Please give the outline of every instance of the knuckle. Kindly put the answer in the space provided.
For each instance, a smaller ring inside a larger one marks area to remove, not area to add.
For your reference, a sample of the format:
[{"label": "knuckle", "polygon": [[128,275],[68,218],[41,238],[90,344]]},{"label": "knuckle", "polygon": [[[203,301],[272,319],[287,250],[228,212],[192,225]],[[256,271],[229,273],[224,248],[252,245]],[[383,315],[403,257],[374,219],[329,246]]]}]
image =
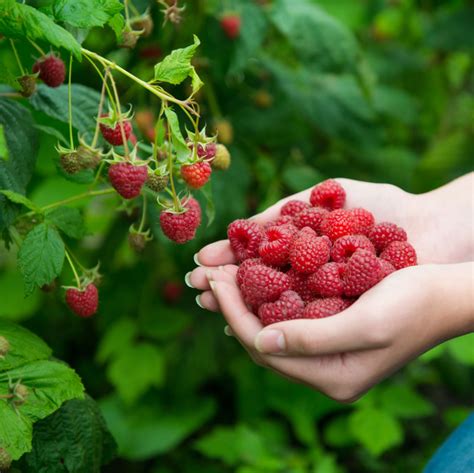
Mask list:
[{"label": "knuckle", "polygon": [[293,342],[294,346],[294,350],[300,353],[304,354],[308,354],[312,351],[314,344],[314,337],[311,331],[307,330],[301,330],[296,335]]}]

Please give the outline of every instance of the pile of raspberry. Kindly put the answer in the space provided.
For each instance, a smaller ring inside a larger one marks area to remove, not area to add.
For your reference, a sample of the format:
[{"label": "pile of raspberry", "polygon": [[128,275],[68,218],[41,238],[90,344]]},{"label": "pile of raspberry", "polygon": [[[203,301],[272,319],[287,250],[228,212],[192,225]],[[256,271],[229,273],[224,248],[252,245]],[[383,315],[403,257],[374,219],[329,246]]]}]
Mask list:
[{"label": "pile of raspberry", "polygon": [[361,295],[394,271],[417,264],[417,255],[412,245],[408,243],[406,231],[393,223],[385,222],[376,223],[372,213],[362,208],[344,209],[346,194],[342,186],[335,180],[326,180],[313,188],[310,195],[310,203],[297,200],[290,200],[284,204],[279,217],[263,226],[251,220],[236,220],[228,226],[228,236],[231,247],[239,264],[237,275],[237,283],[247,304],[260,319],[263,325],[299,318],[323,318],[339,313],[348,307]]}]

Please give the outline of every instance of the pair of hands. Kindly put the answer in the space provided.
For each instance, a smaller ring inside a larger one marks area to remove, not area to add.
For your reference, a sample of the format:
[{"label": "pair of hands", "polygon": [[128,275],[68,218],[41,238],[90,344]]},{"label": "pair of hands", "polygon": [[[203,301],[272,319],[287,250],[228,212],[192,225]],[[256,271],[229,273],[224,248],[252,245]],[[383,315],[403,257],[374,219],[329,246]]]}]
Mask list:
[{"label": "pair of hands", "polygon": [[[235,280],[237,268],[228,240],[224,240],[206,246],[197,253],[194,260],[200,266],[187,275],[186,282],[191,286],[204,292],[197,299],[202,307],[212,311],[221,311],[227,321],[226,334],[235,336],[257,364],[267,367],[292,380],[306,384],[341,402],[353,402],[372,386],[398,369],[411,359],[442,341],[472,330],[472,267],[470,263],[460,263],[465,260],[470,237],[454,236],[452,225],[466,218],[457,212],[441,211],[448,200],[448,190],[417,196],[409,194],[394,186],[339,179],[347,194],[346,207],[364,207],[374,214],[376,221],[393,221],[407,230],[409,240],[418,252],[419,266],[407,268],[392,274],[366,293],[342,313],[324,319],[308,320],[304,319],[282,322],[263,328],[257,316],[250,312],[243,300]],[[277,217],[281,206],[289,199],[309,200],[309,190],[283,200],[253,218],[263,224]]]}]

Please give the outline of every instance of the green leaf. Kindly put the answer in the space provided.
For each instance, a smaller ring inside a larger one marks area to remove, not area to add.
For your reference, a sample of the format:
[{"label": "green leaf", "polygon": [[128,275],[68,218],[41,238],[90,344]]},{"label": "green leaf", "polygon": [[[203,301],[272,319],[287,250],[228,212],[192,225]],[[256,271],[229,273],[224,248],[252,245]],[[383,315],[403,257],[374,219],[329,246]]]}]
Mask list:
[{"label": "green leaf", "polygon": [[283,181],[290,191],[294,192],[298,192],[313,186],[324,179],[321,173],[312,167],[303,165],[295,165],[287,166],[283,174]]},{"label": "green leaf", "polygon": [[108,426],[118,444],[119,456],[131,460],[144,460],[174,449],[181,442],[204,424],[214,414],[216,407],[212,399],[203,399],[195,398],[189,403],[181,405],[177,399],[170,406],[161,404],[156,395],[147,402],[128,407],[122,404],[117,396],[103,400],[100,405]]},{"label": "green leaf", "polygon": [[76,208],[66,207],[59,207],[46,214],[45,219],[51,223],[68,236],[78,239],[82,238],[85,233],[84,221],[80,210]]},{"label": "green leaf", "polygon": [[164,370],[165,366],[163,356],[156,346],[146,343],[142,343],[133,346],[123,347],[121,352],[111,363],[108,368],[107,373],[109,379],[116,388],[122,399],[128,404],[133,403],[152,386],[160,386],[164,378]]},{"label": "green leaf", "polygon": [[34,471],[38,473],[64,473],[66,467],[68,472],[81,473],[100,473],[102,465],[106,464],[115,457],[116,444],[107,429],[104,420],[97,404],[92,398],[86,397],[85,399],[68,401],[57,411],[34,425],[32,451],[26,455],[23,460],[28,467],[28,471]]},{"label": "green leaf", "polygon": [[458,361],[463,364],[468,365],[474,366],[474,334],[471,333],[451,340],[446,343],[448,349],[451,355]]},{"label": "green leaf", "polygon": [[117,40],[120,40],[123,31],[125,26],[125,20],[122,14],[118,13],[109,19],[108,24],[115,34]]},{"label": "green leaf", "polygon": [[41,211],[40,207],[39,207],[25,196],[16,192],[8,190],[0,190],[0,194],[3,194],[10,201],[17,204],[23,205],[33,211],[40,213]]},{"label": "green leaf", "polygon": [[81,48],[79,44],[69,32],[55,23],[50,17],[31,6],[16,2],[15,0],[0,0],[0,32],[6,36],[12,38],[39,40],[45,41],[50,44],[57,47],[61,47],[73,53],[79,60],[81,57]]},{"label": "green leaf", "polygon": [[45,133],[54,137],[60,141],[63,145],[68,146],[69,142],[67,140],[61,132],[55,128],[44,125],[35,124],[34,127],[38,130],[43,133]]},{"label": "green leaf", "polygon": [[0,125],[0,159],[7,160],[8,160],[8,149],[4,131],[4,129],[3,125]]},{"label": "green leaf", "polygon": [[374,456],[378,456],[389,449],[402,443],[403,439],[403,431],[399,422],[390,414],[382,410],[374,408],[363,408],[355,411],[350,415],[349,420],[350,428],[355,438]]},{"label": "green leaf", "polygon": [[4,400],[0,400],[0,417],[2,421],[0,424],[0,438],[2,442],[2,447],[5,448],[14,460],[20,458],[23,454],[31,449],[32,433],[32,420],[27,417],[20,415]]},{"label": "green leaf", "polygon": [[209,227],[213,222],[215,218],[215,208],[213,196],[212,191],[212,183],[208,182],[205,186],[201,188],[201,192],[204,196],[206,200],[206,206],[205,210],[207,219],[207,226]]},{"label": "green leaf", "polygon": [[120,355],[124,349],[130,347],[134,338],[137,335],[138,331],[135,321],[129,318],[122,318],[109,327],[101,341],[96,357],[99,362],[103,363]]},{"label": "green leaf", "polygon": [[4,359],[0,359],[0,371],[10,370],[21,366],[33,361],[45,359],[50,357],[52,353],[51,349],[47,346],[45,342],[28,330],[18,325],[0,318],[0,335],[8,340],[10,348]]},{"label": "green leaf", "polygon": [[123,9],[123,6],[119,0],[55,0],[52,9],[53,14],[56,20],[64,22],[76,27],[83,28],[99,27],[104,25]]},{"label": "green leaf", "polygon": [[407,384],[391,384],[393,385],[384,386],[380,394],[378,400],[381,406],[386,412],[391,414],[396,417],[407,418],[416,418],[431,415],[434,411],[434,405],[422,397],[411,387]]},{"label": "green leaf", "polygon": [[159,63],[154,66],[154,82],[165,82],[173,84],[179,84],[185,80],[188,76],[192,78],[193,93],[197,92],[203,84],[191,63],[191,60],[197,48],[200,44],[198,37],[194,35],[194,43],[188,47],[174,50]]},{"label": "green leaf", "polygon": [[190,151],[183,137],[180,129],[179,122],[178,118],[175,112],[170,108],[165,108],[165,115],[170,128],[172,141],[174,147],[177,154],[178,162],[183,162],[189,158]]},{"label": "green leaf", "polygon": [[32,230],[28,234],[24,240],[18,254],[18,264],[24,278],[26,295],[30,294],[36,286],[40,287],[45,284],[49,283],[60,274],[62,269],[65,255],[65,248],[62,240],[56,229],[45,223],[38,225]]}]

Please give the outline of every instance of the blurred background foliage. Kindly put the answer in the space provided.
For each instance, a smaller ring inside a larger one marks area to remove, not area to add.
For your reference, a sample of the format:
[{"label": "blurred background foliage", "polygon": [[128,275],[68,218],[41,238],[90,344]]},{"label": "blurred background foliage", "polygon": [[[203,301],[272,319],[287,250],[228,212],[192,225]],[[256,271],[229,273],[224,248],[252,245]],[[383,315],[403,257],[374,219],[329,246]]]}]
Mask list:
[{"label": "blurred background foliage", "polygon": [[[193,291],[183,288],[183,275],[193,267],[192,254],[205,243],[225,236],[225,226],[235,218],[248,216],[281,198],[333,175],[394,184],[413,192],[425,192],[471,170],[474,154],[473,117],[474,8],[463,0],[242,0],[238,1],[188,0],[181,25],[162,25],[163,17],[156,2],[150,6],[156,24],[152,36],[140,40],[134,50],[117,49],[112,31],[93,30],[84,46],[112,59],[142,77],[152,77],[153,65],[171,50],[190,44],[195,33],[202,41],[195,64],[206,85],[198,97],[208,129],[217,129],[232,153],[232,166],[228,172],[215,172],[212,185],[217,218],[187,246],[176,246],[165,240],[154,223],[155,241],[138,257],[127,246],[127,231],[134,218],[102,199],[82,207],[89,232],[83,240],[69,244],[91,267],[99,258],[106,278],[101,289],[100,315],[87,321],[74,318],[55,294],[38,292],[24,300],[21,278],[15,268],[15,255],[0,249],[0,316],[22,323],[47,341],[57,357],[70,363],[81,376],[90,396],[96,399],[118,446],[119,457],[102,471],[118,473],[224,472],[253,473],[279,472],[308,473],[420,471],[439,443],[465,418],[472,406],[474,353],[472,336],[445,343],[420,357],[352,405],[343,405],[255,366],[236,342],[223,336],[224,320],[195,306]],[[28,195],[40,205],[77,193],[82,186],[57,175],[54,146],[57,140],[44,126],[53,126],[67,135],[67,118],[59,111],[46,113],[31,100],[35,122],[41,125],[39,159]],[[123,101],[133,103],[136,111],[159,112],[157,101],[118,77]],[[236,11],[242,18],[241,36],[233,41],[225,37],[218,22],[225,11]],[[73,81],[100,91],[100,83],[85,63],[74,68]],[[78,107],[87,110],[87,94],[78,93]],[[2,44],[0,58],[12,62],[11,51]],[[146,0],[134,1],[141,12],[150,5]],[[37,426],[35,448],[41,448],[41,428]],[[157,223],[157,210],[150,209],[151,221]],[[33,61],[20,47],[26,65]],[[186,90],[175,89],[177,96],[185,96]]]}]

